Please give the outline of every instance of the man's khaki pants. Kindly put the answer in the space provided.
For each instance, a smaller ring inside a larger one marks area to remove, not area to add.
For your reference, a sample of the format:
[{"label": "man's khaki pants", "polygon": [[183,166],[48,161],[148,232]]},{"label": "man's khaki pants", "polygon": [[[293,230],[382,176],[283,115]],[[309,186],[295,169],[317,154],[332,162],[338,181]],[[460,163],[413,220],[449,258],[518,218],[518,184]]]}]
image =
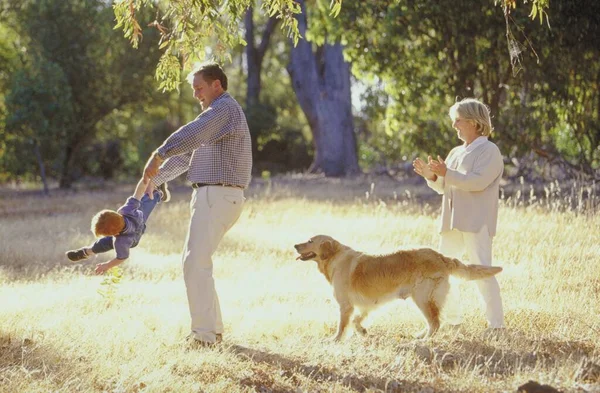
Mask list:
[{"label": "man's khaki pants", "polygon": [[[492,266],[492,243],[493,237],[489,235],[487,226],[485,226],[477,233],[463,232],[455,229],[442,232],[440,241],[439,252],[447,256],[459,259],[464,263],[463,257],[463,253],[466,253],[468,259],[467,263],[483,265],[488,266]],[[494,328],[504,327],[504,317],[499,285],[495,277],[475,281],[477,284],[486,308],[486,315],[489,327]],[[458,324],[462,322],[462,312],[460,304],[459,284],[453,279],[449,295],[447,299],[444,312],[446,321],[452,324]]]},{"label": "man's khaki pants", "polygon": [[191,319],[191,330],[195,339],[212,343],[216,342],[216,334],[223,333],[223,326],[220,307],[213,277],[213,267],[212,256],[225,234],[235,223],[241,214],[244,202],[243,190],[234,187],[212,186],[205,186],[194,189],[190,205],[191,211],[190,225],[183,252],[183,268]]}]

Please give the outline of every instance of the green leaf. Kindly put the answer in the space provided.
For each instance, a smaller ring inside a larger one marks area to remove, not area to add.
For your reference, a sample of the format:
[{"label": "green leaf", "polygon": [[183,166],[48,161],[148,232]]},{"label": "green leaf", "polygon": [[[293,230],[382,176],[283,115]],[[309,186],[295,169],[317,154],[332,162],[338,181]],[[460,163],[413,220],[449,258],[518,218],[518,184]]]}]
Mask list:
[{"label": "green leaf", "polygon": [[538,9],[535,3],[532,5],[531,14],[530,12],[529,17],[533,20],[535,19],[537,15]]}]

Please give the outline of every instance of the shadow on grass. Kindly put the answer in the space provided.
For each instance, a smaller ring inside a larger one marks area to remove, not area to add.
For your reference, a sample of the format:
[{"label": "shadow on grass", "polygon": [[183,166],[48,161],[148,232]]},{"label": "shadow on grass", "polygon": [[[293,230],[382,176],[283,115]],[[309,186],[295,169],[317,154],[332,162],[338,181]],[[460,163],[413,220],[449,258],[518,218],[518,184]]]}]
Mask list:
[{"label": "shadow on grass", "polygon": [[[238,345],[232,345],[229,350],[244,360],[253,362],[257,364],[267,365],[281,370],[280,374],[297,386],[302,385],[301,376],[313,382],[326,384],[330,387],[336,383],[348,387],[357,392],[373,391],[398,392],[415,392],[434,387],[426,384],[410,381],[394,379],[385,379],[370,375],[362,376],[341,373],[337,370],[323,366],[307,365],[300,361],[275,353],[245,347]],[[242,380],[242,384],[253,387],[258,391],[265,388],[258,380],[248,379]],[[267,386],[269,392],[282,392],[295,391],[286,389],[278,390]],[[437,386],[435,392],[445,392]]]},{"label": "shadow on grass", "polygon": [[[28,263],[19,261],[6,266],[0,266],[0,282],[4,281],[13,283],[26,284],[38,282],[48,276],[53,274],[53,277],[77,277],[83,275],[90,276],[94,276],[94,268],[96,261],[95,259],[93,264],[74,264],[67,261],[57,261],[55,259],[47,263],[41,262]],[[99,259],[97,262],[104,261]]]},{"label": "shadow on grass", "polygon": [[438,342],[434,344],[425,342],[403,346],[400,351],[412,351],[425,362],[447,370],[458,368],[470,370],[476,369],[484,375],[495,375],[510,376],[528,370],[532,370],[539,366],[546,368],[564,365],[568,362],[574,365],[583,362],[591,356],[595,350],[595,344],[589,341],[562,340],[558,338],[544,338],[538,339],[528,338],[524,332],[517,330],[510,329],[501,335],[482,338],[465,336],[455,337],[447,342]]},{"label": "shadow on grass", "polygon": [[[77,376],[81,369],[73,370],[74,361],[81,364],[90,362],[83,357],[76,359],[69,359],[64,356],[55,348],[44,343],[43,335],[28,337],[22,337],[0,332],[0,386],[2,391],[11,392],[29,391],[34,386],[43,386],[54,391],[63,389],[77,391],[84,390],[87,382],[83,381]],[[87,366],[91,372],[91,366]]]}]

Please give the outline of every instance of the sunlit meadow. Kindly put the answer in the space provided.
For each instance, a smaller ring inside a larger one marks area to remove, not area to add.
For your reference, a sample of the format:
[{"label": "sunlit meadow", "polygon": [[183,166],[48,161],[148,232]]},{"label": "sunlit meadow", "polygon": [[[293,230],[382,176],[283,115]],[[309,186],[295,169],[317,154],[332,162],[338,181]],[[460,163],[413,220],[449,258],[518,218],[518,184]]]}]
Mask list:
[{"label": "sunlit meadow", "polygon": [[507,329],[503,335],[489,336],[476,286],[472,283],[460,284],[466,323],[460,331],[443,328],[432,340],[415,340],[412,335],[423,327],[422,317],[411,301],[398,301],[381,308],[367,320],[368,337],[352,335],[340,343],[330,343],[339,315],[330,287],[313,262],[298,262],[292,245],[316,234],[327,234],[358,250],[379,254],[402,248],[438,247],[437,221],[440,198],[417,181],[397,182],[387,179],[335,180],[290,177],[256,182],[251,187],[242,217],[225,238],[214,258],[216,281],[225,324],[224,342],[216,348],[190,348],[183,342],[190,325],[181,267],[181,251],[187,228],[190,187],[174,187],[173,202],[157,206],[144,237],[123,267],[124,275],[111,296],[100,296],[103,278],[93,274],[94,264],[114,256],[111,252],[84,263],[70,263],[64,256],[65,250],[89,244],[93,240],[88,221],[98,209],[119,207],[134,186],[123,186],[41,196],[22,191],[4,190],[0,195],[0,392],[469,392],[512,392],[530,379],[569,392],[600,392],[600,224],[597,186],[581,184],[565,189],[554,183],[536,193],[527,184],[518,184],[503,193],[498,234],[494,242],[495,262],[505,269],[498,277],[502,289]]}]

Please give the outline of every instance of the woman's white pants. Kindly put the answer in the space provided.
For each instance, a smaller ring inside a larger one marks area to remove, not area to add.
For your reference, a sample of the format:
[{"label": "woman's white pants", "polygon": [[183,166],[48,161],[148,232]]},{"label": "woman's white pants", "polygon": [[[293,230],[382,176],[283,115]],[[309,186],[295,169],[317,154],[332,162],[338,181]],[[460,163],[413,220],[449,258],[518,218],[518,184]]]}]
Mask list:
[{"label": "woman's white pants", "polygon": [[[450,231],[445,231],[441,233],[439,252],[447,256],[459,259],[464,263],[463,254],[466,253],[468,260],[466,263],[483,265],[488,266],[492,266],[492,245],[493,237],[489,235],[487,226],[484,226],[478,233],[464,232],[454,229]],[[496,277],[492,277],[481,280],[476,280],[482,298],[485,304],[487,320],[490,328],[499,328],[504,327],[504,317],[499,285]],[[462,322],[462,310],[460,304],[459,286],[455,281],[452,286],[444,310],[445,318],[449,324],[458,324]]]}]

